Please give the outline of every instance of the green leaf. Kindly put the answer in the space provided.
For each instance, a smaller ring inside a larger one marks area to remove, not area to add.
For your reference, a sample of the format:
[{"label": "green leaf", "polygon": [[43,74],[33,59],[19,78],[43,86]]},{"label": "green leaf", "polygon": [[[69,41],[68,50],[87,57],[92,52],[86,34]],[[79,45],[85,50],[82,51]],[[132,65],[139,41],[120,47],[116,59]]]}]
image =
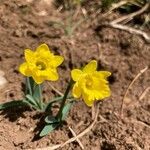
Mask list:
[{"label": "green leaf", "polygon": [[25,102],[27,106],[28,105],[30,107],[34,108],[35,110],[39,110],[39,107],[34,105],[32,105],[34,104],[30,102],[29,99],[27,99],[27,98],[23,100],[24,104]]},{"label": "green leaf", "polygon": [[22,100],[18,100],[16,101],[12,101],[1,104],[0,105],[0,110],[7,109],[8,108],[22,106],[26,106],[27,104]]},{"label": "green leaf", "polygon": [[62,111],[62,113],[61,120],[65,120],[69,112],[69,111],[71,108],[73,104],[73,101],[69,102],[64,106],[64,107]]},{"label": "green leaf", "polygon": [[33,91],[33,97],[40,109],[43,109],[43,105],[42,96],[42,89],[41,85],[39,85],[35,83],[35,85]]},{"label": "green leaf", "polygon": [[53,131],[55,128],[59,126],[59,124],[47,124],[40,133],[40,137],[42,137]]},{"label": "green leaf", "polygon": [[38,85],[36,84],[33,90],[33,98],[37,100],[38,102],[41,98],[42,92],[41,85]]},{"label": "green leaf", "polygon": [[45,122],[49,124],[58,123],[58,121],[55,117],[51,116],[47,116],[45,119]]},{"label": "green leaf", "polygon": [[[59,96],[61,97],[55,97],[54,99],[50,100],[50,102],[46,104],[45,105],[45,111],[48,112],[50,111],[52,104],[58,102],[62,101],[63,97],[64,96]],[[67,99],[72,99],[73,97],[72,96],[68,96]]]},{"label": "green leaf", "polygon": [[29,101],[30,104],[36,106],[37,106],[37,104],[33,97],[31,95],[27,94],[26,96],[26,100]]}]

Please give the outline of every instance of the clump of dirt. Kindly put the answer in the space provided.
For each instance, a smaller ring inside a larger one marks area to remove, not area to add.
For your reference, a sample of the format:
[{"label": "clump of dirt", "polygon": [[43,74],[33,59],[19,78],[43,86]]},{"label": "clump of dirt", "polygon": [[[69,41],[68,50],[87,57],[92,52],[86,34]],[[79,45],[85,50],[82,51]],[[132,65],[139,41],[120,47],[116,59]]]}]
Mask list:
[{"label": "clump of dirt", "polygon": [[[150,149],[150,103],[149,101],[150,97],[146,92],[146,94],[141,101],[140,97],[143,92],[150,84],[149,69],[143,74],[138,79],[129,91],[125,103],[122,120],[120,117],[120,110],[123,97],[128,86],[138,73],[147,66],[149,65],[150,52],[149,54],[150,47],[142,38],[119,30],[106,27],[97,28],[100,24],[97,22],[93,27],[87,28],[82,23],[77,29],[71,38],[65,36],[63,28],[59,28],[53,25],[53,21],[63,22],[69,14],[69,11],[60,11],[51,3],[47,3],[47,1],[26,1],[22,2],[17,0],[9,1],[2,0],[0,3],[0,14],[1,18],[0,23],[0,70],[5,71],[5,76],[8,82],[6,86],[2,89],[0,89],[0,103],[24,98],[23,97],[24,78],[18,71],[19,64],[23,62],[23,54],[25,48],[35,49],[40,43],[47,43],[54,53],[64,56],[65,61],[59,69],[60,79],[57,83],[52,83],[59,91],[64,92],[70,76],[70,69],[77,67],[81,67],[93,59],[98,60],[99,68],[101,70],[107,70],[112,72],[112,76],[109,78],[112,94],[113,95],[100,103],[100,111],[97,122],[91,131],[80,139],[86,150],[124,150],[131,149],[135,150],[139,149],[148,150]],[[3,111],[1,111],[0,120],[0,150],[19,149],[31,149],[47,147],[48,146],[62,143],[73,136],[68,128],[69,126],[78,134],[88,127],[92,121],[92,116],[91,109],[86,106],[83,102],[79,100],[70,111],[69,116],[64,125],[60,127],[52,133],[42,138],[37,137],[44,125],[43,118],[43,114],[29,109],[30,108],[14,108]],[[57,95],[57,93],[51,89],[48,83],[45,83],[44,88],[44,98],[46,102],[51,98]],[[74,142],[61,149],[77,150],[81,149],[77,142]],[[80,13],[77,19],[82,17]]]}]

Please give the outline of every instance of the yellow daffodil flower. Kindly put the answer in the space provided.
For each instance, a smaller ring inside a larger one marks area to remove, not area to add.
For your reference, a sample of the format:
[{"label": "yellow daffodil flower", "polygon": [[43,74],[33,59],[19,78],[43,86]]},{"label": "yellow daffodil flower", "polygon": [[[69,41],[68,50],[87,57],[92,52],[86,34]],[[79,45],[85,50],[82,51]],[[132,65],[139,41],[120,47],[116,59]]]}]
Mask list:
[{"label": "yellow daffodil flower", "polygon": [[94,101],[96,100],[100,100],[110,96],[110,90],[108,84],[107,77],[111,75],[111,73],[107,71],[97,71],[97,61],[93,60],[88,64],[81,70],[77,69],[73,69],[71,72],[72,79],[76,82],[75,83],[73,87],[72,93],[75,98],[79,98],[82,97],[85,102],[88,106],[92,106]]},{"label": "yellow daffodil flower", "polygon": [[48,46],[46,44],[42,44],[38,47],[37,47],[36,51],[31,51],[33,50],[27,49],[25,51],[25,60],[27,61],[20,65],[19,70],[22,74],[28,77],[32,77],[37,84],[40,84],[45,80],[55,81],[58,80],[59,77],[57,71],[57,67],[63,62],[64,58],[61,56],[55,55],[50,51]]}]

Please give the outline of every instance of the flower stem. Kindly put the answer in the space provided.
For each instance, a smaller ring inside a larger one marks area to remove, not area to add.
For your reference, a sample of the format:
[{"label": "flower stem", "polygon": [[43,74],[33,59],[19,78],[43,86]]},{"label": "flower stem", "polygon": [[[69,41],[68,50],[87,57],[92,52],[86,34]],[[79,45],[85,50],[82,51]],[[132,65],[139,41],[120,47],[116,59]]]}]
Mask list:
[{"label": "flower stem", "polygon": [[39,103],[41,111],[43,108],[43,103],[42,98],[43,100],[42,93],[42,87],[41,86],[43,85],[38,85],[39,91]]},{"label": "flower stem", "polygon": [[27,95],[28,93],[27,94],[28,91],[29,89],[29,93],[30,95],[34,94],[32,92],[31,82],[30,81],[31,77],[27,77],[26,79],[27,83],[26,92]]},{"label": "flower stem", "polygon": [[71,79],[64,94],[60,108],[56,116],[56,118],[60,120],[61,122],[63,108],[64,108],[67,98],[68,95],[73,83],[73,80]]},{"label": "flower stem", "polygon": [[36,102],[40,110],[44,109],[43,108],[43,103],[42,90],[42,85],[41,84],[37,84],[35,83],[34,91],[34,95],[33,95]]}]

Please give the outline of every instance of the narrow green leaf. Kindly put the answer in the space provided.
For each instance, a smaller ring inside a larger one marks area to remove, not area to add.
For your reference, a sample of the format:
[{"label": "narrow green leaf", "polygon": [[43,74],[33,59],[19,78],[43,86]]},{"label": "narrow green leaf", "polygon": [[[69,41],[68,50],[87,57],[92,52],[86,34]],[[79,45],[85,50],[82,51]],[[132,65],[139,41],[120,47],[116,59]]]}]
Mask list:
[{"label": "narrow green leaf", "polygon": [[65,120],[69,112],[69,111],[71,108],[73,104],[73,101],[69,102],[64,106],[64,107],[62,111],[62,115],[61,120]]},{"label": "narrow green leaf", "polygon": [[41,86],[36,84],[33,90],[33,97],[38,100],[41,98],[41,93],[42,95],[41,91],[42,92]]},{"label": "narrow green leaf", "polygon": [[[52,104],[58,102],[62,101],[63,97],[64,96],[59,96],[61,97],[57,97],[51,100],[50,101],[49,103],[45,104],[45,110],[46,112],[50,111]],[[72,96],[68,96],[67,99],[72,99],[73,97]]]},{"label": "narrow green leaf", "polygon": [[55,117],[51,116],[47,116],[45,119],[45,122],[49,124],[59,123],[58,122],[58,121]]},{"label": "narrow green leaf", "polygon": [[44,136],[51,132],[57,127],[60,125],[58,124],[47,124],[43,129],[40,134],[40,137]]},{"label": "narrow green leaf", "polygon": [[13,107],[23,106],[28,105],[24,102],[22,101],[24,100],[19,100],[15,101],[12,101],[1,104],[0,105],[0,110],[1,110]]},{"label": "narrow green leaf", "polygon": [[36,102],[40,108],[41,110],[43,107],[42,94],[42,89],[41,85],[39,85],[35,83],[35,85],[33,91],[33,97]]},{"label": "narrow green leaf", "polygon": [[32,105],[38,106],[37,105],[37,104],[34,99],[31,95],[27,94],[26,96],[26,100],[28,100],[31,104]]},{"label": "narrow green leaf", "polygon": [[25,102],[27,106],[28,105],[30,107],[34,108],[35,110],[39,110],[39,107],[34,105],[33,102],[32,104],[30,100],[26,98],[26,99],[23,100],[24,104]]}]

